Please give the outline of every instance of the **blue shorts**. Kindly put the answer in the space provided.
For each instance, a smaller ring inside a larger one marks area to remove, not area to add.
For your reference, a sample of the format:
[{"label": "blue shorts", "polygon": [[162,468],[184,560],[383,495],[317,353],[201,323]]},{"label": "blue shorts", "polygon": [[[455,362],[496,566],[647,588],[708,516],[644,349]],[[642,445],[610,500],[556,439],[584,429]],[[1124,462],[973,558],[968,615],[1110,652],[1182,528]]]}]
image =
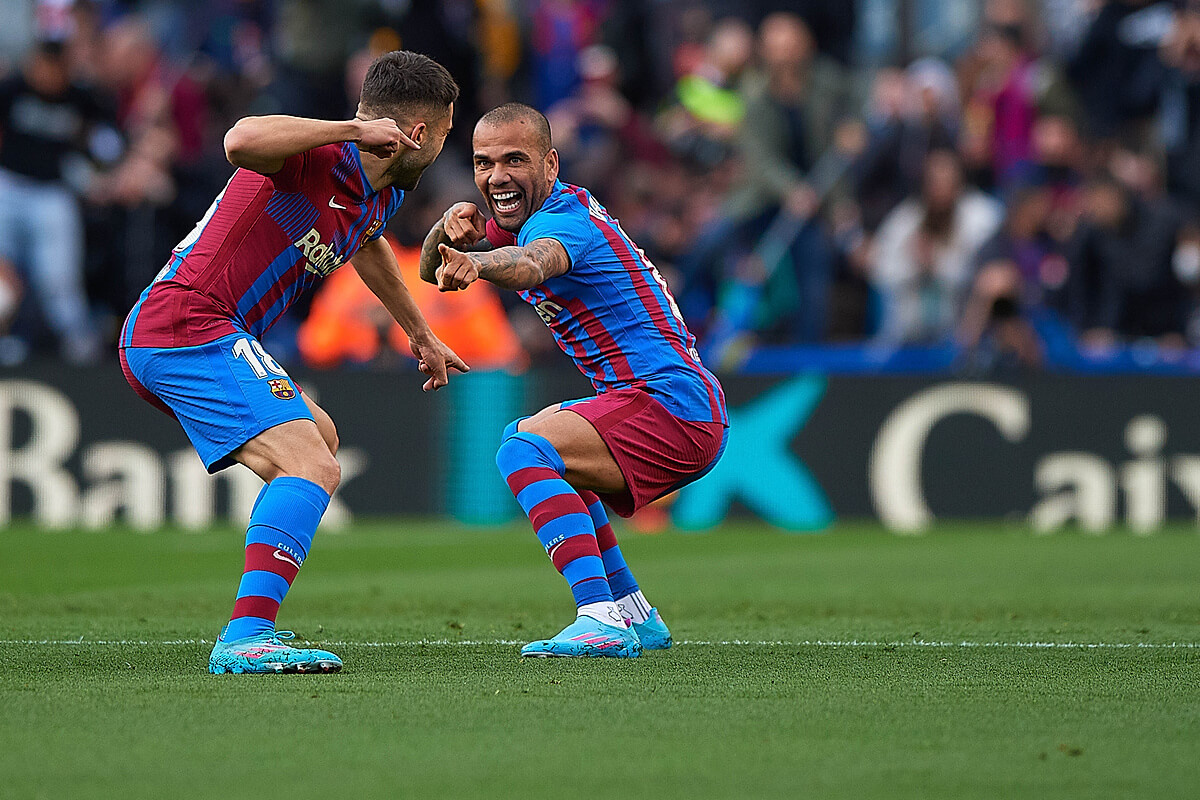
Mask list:
[{"label": "blue shorts", "polygon": [[177,418],[209,472],[214,473],[233,464],[230,454],[263,431],[289,421],[313,417],[297,386],[252,335],[238,332],[202,345],[174,348],[128,347],[120,351],[122,367],[128,382],[143,399]]}]

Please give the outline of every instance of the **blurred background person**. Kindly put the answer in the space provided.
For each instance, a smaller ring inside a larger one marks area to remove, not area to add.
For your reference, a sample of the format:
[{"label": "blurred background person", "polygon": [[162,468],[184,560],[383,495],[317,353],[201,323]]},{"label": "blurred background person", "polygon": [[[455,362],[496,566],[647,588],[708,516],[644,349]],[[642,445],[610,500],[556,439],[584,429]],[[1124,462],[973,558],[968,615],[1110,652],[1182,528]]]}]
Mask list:
[{"label": "blurred background person", "polygon": [[[16,267],[31,288],[44,322],[57,338],[61,356],[71,363],[89,363],[99,355],[100,342],[91,318],[83,283],[83,228],[77,193],[90,190],[97,164],[110,163],[120,155],[121,143],[114,128],[114,116],[100,94],[71,80],[63,43],[45,40],[34,47],[19,71],[0,83],[0,256]],[[37,328],[21,325],[18,341],[31,339]]]},{"label": "blurred background person", "polygon": [[954,334],[973,275],[975,254],[997,229],[1003,216],[1000,204],[965,184],[961,164],[952,150],[938,150],[928,157],[919,194],[904,201],[884,220],[874,241],[870,280],[880,299],[880,321],[877,341],[887,345],[948,343]]}]

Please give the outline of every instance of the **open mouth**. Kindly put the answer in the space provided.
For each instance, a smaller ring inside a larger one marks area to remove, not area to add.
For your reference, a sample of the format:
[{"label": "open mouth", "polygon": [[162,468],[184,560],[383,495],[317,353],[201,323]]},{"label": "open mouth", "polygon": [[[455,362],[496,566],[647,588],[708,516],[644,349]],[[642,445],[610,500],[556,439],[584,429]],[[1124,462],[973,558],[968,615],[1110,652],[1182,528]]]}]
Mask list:
[{"label": "open mouth", "polygon": [[522,203],[522,196],[520,192],[516,191],[493,193],[491,199],[496,212],[503,215],[508,215],[517,211],[520,207]]}]

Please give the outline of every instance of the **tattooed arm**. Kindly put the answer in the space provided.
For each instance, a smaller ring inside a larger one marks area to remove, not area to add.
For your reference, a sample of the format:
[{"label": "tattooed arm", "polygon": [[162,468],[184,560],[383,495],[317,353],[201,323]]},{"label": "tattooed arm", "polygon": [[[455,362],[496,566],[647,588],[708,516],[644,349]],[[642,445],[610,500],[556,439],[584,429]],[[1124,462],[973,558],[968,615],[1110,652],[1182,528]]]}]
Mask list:
[{"label": "tattooed arm", "polygon": [[464,289],[480,277],[502,288],[514,290],[530,289],[549,279],[566,273],[571,267],[570,258],[562,244],[555,239],[541,238],[533,241],[524,247],[511,246],[503,247],[484,253],[464,253],[444,244],[437,245],[443,265],[436,271],[440,291],[455,291]]},{"label": "tattooed arm", "polygon": [[473,203],[458,203],[450,208],[428,233],[423,244],[420,259],[420,275],[422,280],[434,284],[438,284],[437,271],[442,262],[438,247],[443,244],[458,248],[463,251],[482,252],[493,249],[486,237],[485,219]]}]

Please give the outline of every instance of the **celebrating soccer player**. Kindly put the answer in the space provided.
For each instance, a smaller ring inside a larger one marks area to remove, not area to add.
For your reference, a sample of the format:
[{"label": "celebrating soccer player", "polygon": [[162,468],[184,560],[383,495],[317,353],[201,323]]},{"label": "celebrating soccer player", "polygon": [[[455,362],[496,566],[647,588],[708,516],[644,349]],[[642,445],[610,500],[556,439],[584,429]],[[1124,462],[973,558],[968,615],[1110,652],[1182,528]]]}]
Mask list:
[{"label": "celebrating soccer player", "polygon": [[652,263],[586,189],[558,181],[558,157],[545,116],[528,106],[511,102],[487,113],[476,125],[473,136],[474,179],[492,216],[488,221],[471,202],[453,205],[425,238],[420,274],[444,291],[462,290],[480,278],[516,292],[538,312],[559,344],[598,391],[595,397],[561,403],[511,423],[504,431],[496,462],[556,568],[569,583],[577,606],[577,619],[553,638],[527,643],[521,655],[637,657],[643,649],[670,648],[671,636],[656,609],[649,605],[621,554],[601,500],[622,517],[705,474],[718,460],[727,440],[728,416],[718,380],[703,365],[667,286]]},{"label": "celebrating soccer player", "polygon": [[225,135],[227,159],[239,169],[129,313],[120,340],[121,363],[128,383],[148,402],[176,417],[211,473],[240,461],[267,482],[253,507],[246,538],[245,565],[232,616],[212,650],[208,668],[213,673],[335,672],[343,663],[330,651],[290,647],[274,626],[279,607],[308,554],[317,526],[340,479],[336,430],[328,414],[291,382],[286,371],[265,351],[259,339],[302,293],[352,257],[355,270],[406,332],[430,390],[446,385],[449,367],[466,372],[467,366],[433,334],[406,288],[390,247],[380,238],[385,224],[439,153],[450,128],[458,87],[446,69],[425,56],[399,50],[379,57],[367,71],[355,120],[333,122],[276,115],[242,119]]}]

